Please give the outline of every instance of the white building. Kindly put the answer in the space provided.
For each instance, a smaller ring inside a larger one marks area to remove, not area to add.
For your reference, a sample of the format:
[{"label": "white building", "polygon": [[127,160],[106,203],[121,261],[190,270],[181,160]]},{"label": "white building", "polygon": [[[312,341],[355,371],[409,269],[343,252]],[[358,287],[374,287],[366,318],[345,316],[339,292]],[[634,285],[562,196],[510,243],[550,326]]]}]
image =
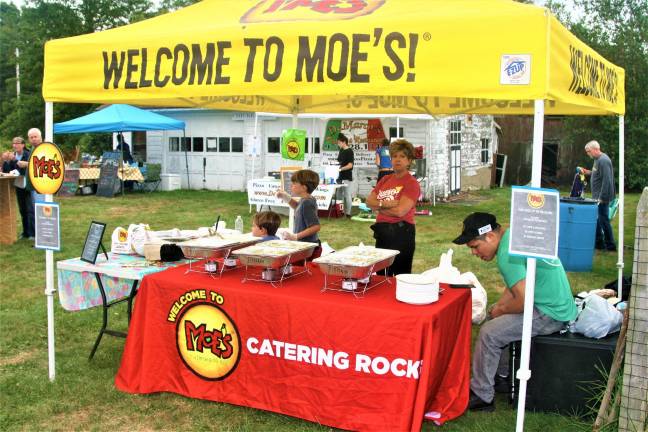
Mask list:
[{"label": "white building", "polygon": [[[187,122],[184,131],[148,131],[145,136],[145,159],[151,163],[161,163],[163,175],[180,175],[181,188],[244,191],[248,179],[261,178],[285,165],[296,166],[295,162],[281,160],[280,139],[284,130],[293,127],[293,117],[286,115],[195,109],[160,109],[155,112]],[[399,136],[406,138],[415,146],[423,146],[424,163],[419,166],[417,176],[426,178],[421,182],[426,198],[445,197],[461,190],[488,188],[491,182],[491,167],[497,148],[496,124],[491,116],[463,115],[436,117],[416,115],[391,116],[379,117],[386,137],[397,137],[397,124],[400,129]],[[307,152],[303,164],[320,173],[337,155],[337,151],[323,151],[325,133],[328,122],[334,120],[361,122],[376,116],[323,115],[299,115],[296,128],[307,130]],[[364,147],[356,145],[354,175],[356,194],[365,197],[369,192],[377,174],[372,151],[367,151],[366,138]],[[141,136],[134,139],[134,153],[143,148]]]}]

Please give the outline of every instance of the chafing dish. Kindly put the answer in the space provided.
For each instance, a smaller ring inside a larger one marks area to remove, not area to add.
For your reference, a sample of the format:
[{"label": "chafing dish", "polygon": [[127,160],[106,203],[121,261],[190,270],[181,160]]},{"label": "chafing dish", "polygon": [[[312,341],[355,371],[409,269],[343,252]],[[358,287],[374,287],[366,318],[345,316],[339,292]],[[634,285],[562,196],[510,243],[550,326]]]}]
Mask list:
[{"label": "chafing dish", "polygon": [[223,238],[213,237],[204,237],[183,242],[178,244],[186,258],[195,259],[208,259],[227,258],[232,251],[249,246],[260,241],[261,237],[255,237],[251,235],[240,235]]},{"label": "chafing dish", "polygon": [[[362,246],[352,246],[314,260],[324,274],[324,284],[322,291],[331,290],[351,292],[357,297],[363,296],[368,290],[385,282],[391,283],[387,276],[377,277],[374,273],[389,267],[393,262],[399,251]],[[328,276],[332,276],[331,281]]]},{"label": "chafing dish", "polygon": [[271,240],[236,250],[234,253],[240,259],[241,263],[247,266],[262,267],[269,269],[282,267],[309,258],[318,244],[314,243],[282,240]]},{"label": "chafing dish", "polygon": [[390,266],[399,252],[396,250],[357,246],[352,246],[316,259],[312,261],[317,264],[323,273],[350,279],[363,279],[368,277],[373,273],[384,269]]}]

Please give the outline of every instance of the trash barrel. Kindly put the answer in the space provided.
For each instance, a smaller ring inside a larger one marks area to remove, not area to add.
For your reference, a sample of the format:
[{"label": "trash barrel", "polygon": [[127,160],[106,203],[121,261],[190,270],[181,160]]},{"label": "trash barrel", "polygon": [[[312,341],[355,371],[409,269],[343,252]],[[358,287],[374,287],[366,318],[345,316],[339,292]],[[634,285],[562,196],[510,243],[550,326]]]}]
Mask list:
[{"label": "trash barrel", "polygon": [[582,272],[591,270],[594,251],[598,209],[596,200],[577,198],[560,198],[560,215],[558,255],[566,271]]}]

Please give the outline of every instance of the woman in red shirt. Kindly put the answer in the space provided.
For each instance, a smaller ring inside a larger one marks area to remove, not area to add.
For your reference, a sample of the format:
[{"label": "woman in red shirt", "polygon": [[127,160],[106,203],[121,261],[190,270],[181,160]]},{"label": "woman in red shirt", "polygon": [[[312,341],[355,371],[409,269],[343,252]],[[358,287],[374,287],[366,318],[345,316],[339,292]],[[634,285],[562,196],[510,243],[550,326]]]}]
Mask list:
[{"label": "woman in red shirt", "polygon": [[387,270],[387,275],[396,275],[404,273],[411,273],[413,257],[415,249],[415,223],[414,219],[415,205],[420,194],[420,186],[416,179],[409,173],[409,169],[414,159],[414,149],[411,143],[402,138],[391,143],[389,151],[392,162],[394,173],[384,177],[379,181],[366,200],[366,204],[378,214],[376,222],[372,227],[376,241],[375,247],[400,250],[394,262]]}]

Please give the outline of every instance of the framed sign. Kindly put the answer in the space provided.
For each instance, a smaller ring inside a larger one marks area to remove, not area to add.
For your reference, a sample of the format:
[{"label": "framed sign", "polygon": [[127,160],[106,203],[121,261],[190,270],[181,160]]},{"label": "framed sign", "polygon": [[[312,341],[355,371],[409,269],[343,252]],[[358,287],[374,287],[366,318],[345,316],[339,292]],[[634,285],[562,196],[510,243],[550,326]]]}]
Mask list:
[{"label": "framed sign", "polygon": [[112,197],[119,190],[120,184],[118,177],[118,173],[121,154],[120,152],[105,152],[102,156],[102,161],[96,196]]},{"label": "framed sign", "polygon": [[64,175],[64,179],[62,185],[57,194],[57,196],[63,196],[67,197],[75,195],[79,186],[80,173],[79,169],[66,169]]},{"label": "framed sign", "polygon": [[60,209],[59,204],[50,202],[35,202],[35,248],[49,250],[60,251]]},{"label": "framed sign", "polygon": [[85,239],[83,250],[80,259],[91,264],[95,264],[99,249],[102,248],[107,260],[108,258],[106,252],[102,244],[102,238],[107,224],[99,222],[92,221]]},{"label": "framed sign", "polygon": [[280,168],[281,189],[291,195],[291,187],[292,183],[291,178],[294,173],[302,169],[302,167],[294,166],[286,166]]},{"label": "framed sign", "polygon": [[547,258],[552,259],[557,258],[558,246],[559,216],[559,194],[557,190],[538,188],[513,186],[512,190],[510,228],[510,239],[509,248],[510,254],[532,258]]}]

